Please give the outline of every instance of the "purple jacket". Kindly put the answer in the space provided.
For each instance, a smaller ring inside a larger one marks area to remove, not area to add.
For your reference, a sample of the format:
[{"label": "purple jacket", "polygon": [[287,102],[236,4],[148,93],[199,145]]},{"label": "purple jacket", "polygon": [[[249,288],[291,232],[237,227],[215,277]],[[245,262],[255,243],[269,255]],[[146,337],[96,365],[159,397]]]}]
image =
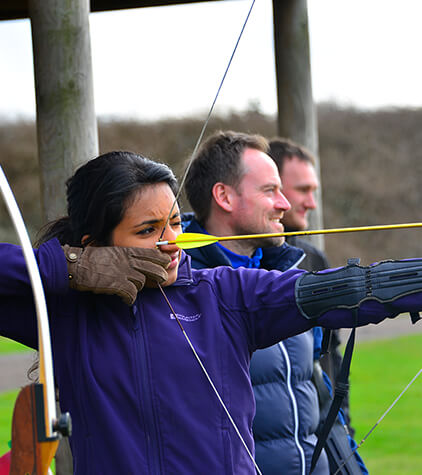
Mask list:
[{"label": "purple jacket", "polygon": [[[69,289],[66,262],[58,240],[52,240],[41,246],[36,254],[48,300],[56,381],[59,387],[62,410],[71,412],[73,422],[72,446],[75,473],[128,474],[255,474],[254,468],[158,289],[143,289],[132,308],[127,306],[117,297],[76,292]],[[191,270],[188,258],[183,254],[177,282],[164,290],[249,447],[253,453],[252,422],[255,409],[248,368],[251,354],[255,349],[270,346],[284,338],[308,330],[312,325],[298,312],[294,296],[294,282],[303,271],[295,270],[284,272],[219,267],[214,269]],[[0,248],[0,334],[37,348],[37,336],[32,296],[24,261],[19,247],[3,244]],[[382,305],[367,301],[360,310],[360,324],[381,321],[386,315]],[[343,310],[330,312],[319,319],[319,324],[335,327],[352,326],[351,312]],[[422,295],[418,293],[398,300],[391,311],[422,309]]]}]

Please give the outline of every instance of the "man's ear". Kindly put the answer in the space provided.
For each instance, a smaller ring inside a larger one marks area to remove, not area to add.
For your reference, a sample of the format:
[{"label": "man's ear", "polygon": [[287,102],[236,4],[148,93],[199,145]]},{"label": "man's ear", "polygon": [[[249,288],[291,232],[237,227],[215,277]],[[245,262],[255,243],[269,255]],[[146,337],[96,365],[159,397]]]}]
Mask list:
[{"label": "man's ear", "polygon": [[231,212],[233,208],[233,201],[235,190],[229,185],[225,184],[221,182],[214,183],[212,190],[212,195],[217,205],[227,212]]}]

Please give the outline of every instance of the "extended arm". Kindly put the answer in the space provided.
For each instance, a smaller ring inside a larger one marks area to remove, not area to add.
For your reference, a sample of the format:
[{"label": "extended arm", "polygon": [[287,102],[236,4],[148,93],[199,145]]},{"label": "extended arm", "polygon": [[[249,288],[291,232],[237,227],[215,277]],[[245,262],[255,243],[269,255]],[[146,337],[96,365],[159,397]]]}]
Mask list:
[{"label": "extended arm", "polygon": [[[307,273],[299,277],[296,282],[295,289],[296,300],[301,314],[308,319],[317,319],[328,312],[335,309],[344,309],[351,310],[359,308],[365,303],[376,302],[383,304],[388,312],[392,316],[403,311],[410,311],[413,323],[419,318],[417,312],[422,308],[420,295],[422,288],[422,259],[385,261],[370,266],[362,267],[356,262],[351,262],[345,267],[336,270],[324,271],[316,273]],[[369,323],[364,320],[358,320],[359,325]]]}]

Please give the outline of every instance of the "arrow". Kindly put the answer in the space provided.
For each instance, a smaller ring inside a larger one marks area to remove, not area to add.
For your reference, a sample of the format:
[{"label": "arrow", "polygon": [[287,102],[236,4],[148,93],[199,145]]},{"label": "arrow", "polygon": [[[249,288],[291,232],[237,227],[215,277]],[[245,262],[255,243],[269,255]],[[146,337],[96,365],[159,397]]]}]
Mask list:
[{"label": "arrow", "polygon": [[198,233],[182,233],[175,240],[165,241],[160,241],[156,242],[156,246],[175,244],[181,249],[188,249],[201,247],[213,244],[217,242],[233,240],[256,239],[276,237],[301,236],[306,236],[320,234],[329,234],[371,231],[398,229],[414,228],[418,228],[422,227],[422,223],[403,223],[405,224],[382,225],[355,227],[339,228],[315,230],[310,230],[289,232],[271,233],[244,235],[222,236],[216,236]]}]

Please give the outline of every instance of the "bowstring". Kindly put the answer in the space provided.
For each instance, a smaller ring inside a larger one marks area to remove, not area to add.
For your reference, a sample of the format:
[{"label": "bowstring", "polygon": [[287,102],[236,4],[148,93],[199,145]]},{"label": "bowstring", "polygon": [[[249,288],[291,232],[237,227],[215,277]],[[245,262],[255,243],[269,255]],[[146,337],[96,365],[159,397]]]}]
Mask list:
[{"label": "bowstring", "polygon": [[357,451],[364,443],[367,439],[379,425],[382,421],[388,414],[412,385],[422,372],[422,367],[395,399],[387,409],[379,418],[353,450],[351,454],[346,458],[338,468],[334,474],[337,475],[349,460]]},{"label": "bowstring", "polygon": [[211,117],[213,112],[221,90],[231,65],[241,39],[247,24],[256,0],[252,0],[252,2],[235,44],[235,46],[231,54],[226,68],[215,95],[213,101],[199,135],[194,148],[180,182],[179,188],[174,200],[162,231],[158,240],[161,241],[168,225],[173,211],[182,192],[184,184],[194,159],[201,143]]},{"label": "bowstring", "polygon": [[259,468],[250,450],[242,436],[234,420],[231,415],[211,378],[203,363],[191,341],[175,311],[163,289],[159,283],[157,288],[159,288],[166,302],[170,309],[172,315],[176,321],[182,333],[193,353],[207,379],[213,390],[219,402],[227,416],[235,431],[246,451],[249,457],[252,461],[258,474],[263,475]]},{"label": "bowstring", "polygon": [[[212,103],[193,150],[181,180],[180,185],[166,220],[158,241],[161,241],[168,225],[174,209],[181,194],[188,174],[192,164],[193,160],[196,155],[208,125],[213,112],[221,90],[229,70],[241,39],[248,22],[256,0],[252,0],[251,4],[234,47]],[[165,292],[161,285],[158,286],[166,302],[180,329],[200,366],[210,385],[217,397],[219,402],[233,427],[238,437],[245,449],[250,459],[251,459],[258,474],[262,475],[253,455],[249,449],[238,428],[213,382],[185,330],[184,329]]]}]

